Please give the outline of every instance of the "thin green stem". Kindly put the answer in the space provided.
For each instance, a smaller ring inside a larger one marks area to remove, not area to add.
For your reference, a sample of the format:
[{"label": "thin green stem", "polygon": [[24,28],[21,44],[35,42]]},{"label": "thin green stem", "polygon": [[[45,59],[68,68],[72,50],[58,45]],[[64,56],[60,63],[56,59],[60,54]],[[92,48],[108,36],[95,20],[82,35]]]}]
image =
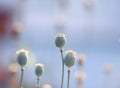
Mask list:
[{"label": "thin green stem", "polygon": [[61,84],[61,88],[63,88],[64,78],[64,58],[63,53],[63,49],[60,49],[62,61],[62,75]]},{"label": "thin green stem", "polygon": [[37,77],[37,88],[40,88],[40,77]]},{"label": "thin green stem", "polygon": [[70,78],[70,69],[68,69],[68,77],[67,84],[67,88],[69,88]]},{"label": "thin green stem", "polygon": [[21,70],[21,77],[20,84],[20,88],[23,88],[23,81],[24,71],[24,67],[22,67]]}]

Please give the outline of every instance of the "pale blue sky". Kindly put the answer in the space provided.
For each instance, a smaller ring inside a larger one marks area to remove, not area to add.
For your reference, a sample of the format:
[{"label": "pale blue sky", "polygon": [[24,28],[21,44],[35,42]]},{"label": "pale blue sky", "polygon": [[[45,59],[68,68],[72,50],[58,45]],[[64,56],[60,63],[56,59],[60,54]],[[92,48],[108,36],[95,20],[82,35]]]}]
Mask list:
[{"label": "pale blue sky", "polygon": [[[56,19],[56,18],[61,12],[59,5],[57,1],[58,0],[28,0],[24,8],[23,15],[25,17],[23,17],[25,25],[21,34],[20,37],[19,45],[17,46],[12,42],[8,39],[5,45],[6,46],[5,51],[8,54],[3,57],[5,57],[7,61],[6,63],[10,63],[9,62],[8,58],[11,57],[16,50],[21,47],[26,47],[30,49],[36,57],[38,63],[39,62],[45,64],[45,72],[41,80],[43,84],[44,83],[51,83],[54,87],[52,88],[60,88],[61,63],[61,60],[59,52],[54,43],[55,34],[61,32],[66,34],[67,42],[66,47],[65,45],[65,50],[71,49],[76,51],[79,54],[85,54],[86,56],[86,62],[84,70],[86,72],[87,76],[85,83],[84,88],[103,88],[104,80],[103,68],[103,64],[108,63],[114,64],[113,65],[113,72],[111,75],[111,84],[111,88],[117,88],[120,78],[120,73],[119,69],[120,65],[119,66],[120,60],[120,40],[119,42],[120,36],[120,0],[94,0],[94,6],[90,9],[85,8],[83,2],[85,0],[70,0],[70,2],[65,12],[65,17],[66,15],[67,19],[66,25],[64,29],[56,29],[55,25]],[[31,68],[27,68],[26,71],[25,78],[25,82],[30,83],[34,83],[36,82],[34,73],[34,69],[33,67]],[[77,65],[76,65],[72,68],[71,79],[71,88],[76,88],[75,80],[74,75],[77,70]],[[17,2],[13,4],[15,5],[13,6],[17,6]],[[65,79],[65,88],[66,86],[66,77]],[[1,4],[3,0],[1,0],[0,2]],[[67,75],[64,76],[67,77]]]}]

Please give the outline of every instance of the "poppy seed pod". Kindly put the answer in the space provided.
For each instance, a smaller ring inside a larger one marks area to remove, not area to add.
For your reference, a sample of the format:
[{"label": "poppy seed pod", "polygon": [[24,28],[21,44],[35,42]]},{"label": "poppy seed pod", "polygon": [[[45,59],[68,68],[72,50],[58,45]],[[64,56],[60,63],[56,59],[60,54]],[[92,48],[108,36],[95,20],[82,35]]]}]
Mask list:
[{"label": "poppy seed pod", "polygon": [[78,60],[78,64],[80,67],[84,65],[85,61],[85,55],[79,55],[77,59]]},{"label": "poppy seed pod", "polygon": [[106,64],[104,68],[105,74],[110,74],[112,70],[112,65],[110,64]]},{"label": "poppy seed pod", "polygon": [[18,54],[17,59],[18,64],[22,66],[23,67],[26,65],[28,57],[27,54],[29,52],[23,49],[22,49],[17,52],[16,53]]},{"label": "poppy seed pod", "polygon": [[18,67],[17,64],[13,63],[9,65],[8,70],[10,73],[16,73],[18,71]]},{"label": "poppy seed pod", "polygon": [[64,34],[60,33],[56,35],[55,43],[58,48],[63,48],[66,42],[66,39]]},{"label": "poppy seed pod", "polygon": [[13,30],[15,30],[17,32],[21,32],[23,28],[24,25],[22,23],[18,22],[14,22],[13,25]]},{"label": "poppy seed pod", "polygon": [[57,18],[56,23],[56,27],[60,29],[65,27],[65,26],[67,19],[66,15],[62,13],[63,14],[60,14]]},{"label": "poppy seed pod", "polygon": [[40,77],[42,74],[44,70],[43,66],[45,65],[40,64],[36,64],[35,72],[36,76]]},{"label": "poppy seed pod", "polygon": [[92,8],[94,5],[94,1],[92,0],[84,0],[84,3],[85,7],[90,8]]},{"label": "poppy seed pod", "polygon": [[78,85],[82,85],[83,84],[86,77],[86,74],[83,72],[77,72],[75,75]]},{"label": "poppy seed pod", "polygon": [[74,51],[70,50],[69,49],[66,53],[65,60],[64,61],[65,65],[69,68],[74,65],[75,61],[75,55],[76,53]]},{"label": "poppy seed pod", "polygon": [[42,88],[52,88],[52,86],[48,84],[44,84]]}]

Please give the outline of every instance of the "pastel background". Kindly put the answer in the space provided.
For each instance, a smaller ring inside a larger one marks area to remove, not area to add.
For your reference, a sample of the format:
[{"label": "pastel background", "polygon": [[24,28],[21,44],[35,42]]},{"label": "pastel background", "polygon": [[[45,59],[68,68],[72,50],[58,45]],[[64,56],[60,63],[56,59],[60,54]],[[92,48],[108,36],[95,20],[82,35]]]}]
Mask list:
[{"label": "pastel background", "polygon": [[[23,25],[21,31],[17,35],[17,40],[16,35],[12,37],[10,33],[7,33],[0,38],[0,65],[6,70],[11,61],[15,57],[15,53],[18,49],[23,48],[30,50],[32,54],[31,63],[33,63],[25,68],[25,74],[24,83],[27,88],[35,88],[36,78],[34,71],[34,63],[41,63],[45,65],[45,71],[41,79],[41,85],[46,83],[50,84],[55,88],[60,88],[61,76],[61,58],[59,50],[55,45],[54,40],[55,42],[55,35],[58,33],[62,33],[66,34],[67,42],[64,50],[68,50],[71,49],[77,52],[77,54],[82,54],[86,55],[86,61],[83,70],[86,74],[85,82],[83,88],[105,88],[104,85],[105,78],[104,69],[104,64],[108,63],[112,64],[113,68],[112,72],[110,76],[110,88],[119,88],[120,86],[120,49],[120,0],[92,0],[91,6],[86,6],[85,0],[68,0],[68,5],[62,10],[58,0],[26,0],[22,9],[22,15],[20,21]],[[7,9],[14,13],[19,6],[20,0],[0,0],[0,11]],[[76,88],[76,83],[75,74],[78,70],[77,62],[73,68],[72,66],[71,73],[70,88]],[[65,20],[63,28],[57,28],[57,18],[61,15],[59,14],[64,14],[64,18]],[[64,88],[66,88],[67,76],[67,68],[65,68],[65,77]],[[16,20],[17,16],[13,13],[12,22]],[[20,69],[17,73],[18,81],[20,76]],[[4,88],[9,88],[8,86]],[[9,27],[6,28],[9,30]]]}]

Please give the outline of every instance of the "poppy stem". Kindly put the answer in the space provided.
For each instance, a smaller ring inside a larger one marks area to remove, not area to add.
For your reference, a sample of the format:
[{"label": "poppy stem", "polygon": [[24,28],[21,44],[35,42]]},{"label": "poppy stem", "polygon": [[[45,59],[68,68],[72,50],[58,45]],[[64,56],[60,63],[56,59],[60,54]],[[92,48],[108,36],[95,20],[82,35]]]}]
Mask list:
[{"label": "poppy stem", "polygon": [[61,84],[61,88],[63,88],[64,78],[64,58],[63,53],[63,49],[60,49],[62,61],[62,75]]},{"label": "poppy stem", "polygon": [[37,77],[37,88],[40,88],[40,77]]},{"label": "poppy stem", "polygon": [[70,78],[70,69],[68,69],[68,77],[67,84],[67,88],[69,88]]},{"label": "poppy stem", "polygon": [[20,84],[20,88],[23,88],[23,81],[24,71],[24,67],[22,67],[21,70],[21,77]]}]

